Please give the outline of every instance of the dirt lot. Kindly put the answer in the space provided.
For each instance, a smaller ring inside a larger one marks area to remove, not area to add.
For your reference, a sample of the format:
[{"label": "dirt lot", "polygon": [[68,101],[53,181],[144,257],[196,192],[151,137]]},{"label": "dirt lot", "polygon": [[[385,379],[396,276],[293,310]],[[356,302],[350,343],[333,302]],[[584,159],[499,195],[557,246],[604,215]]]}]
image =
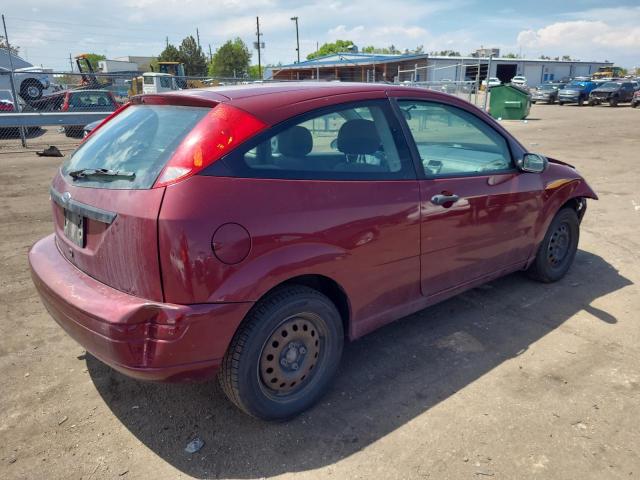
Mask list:
[{"label": "dirt lot", "polygon": [[[567,479],[640,478],[640,297],[637,285],[640,280],[640,204],[638,164],[640,149],[640,109],[534,106],[529,122],[504,122],[530,149],[574,163],[602,198],[589,204],[575,265],[562,283],[541,286],[516,273],[386,327],[347,347],[337,382],[318,406],[289,423],[268,424],[243,416],[226,401],[216,383],[193,385],[146,384],[127,379],[91,358],[51,320],[38,300],[29,277],[26,254],[30,244],[51,231],[47,186],[59,160],[38,158],[33,154],[0,154],[0,255],[2,262],[0,277],[0,479],[204,478],[280,478],[473,479],[510,479],[543,478]],[[183,448],[196,435],[207,443],[200,452],[189,456]]]}]

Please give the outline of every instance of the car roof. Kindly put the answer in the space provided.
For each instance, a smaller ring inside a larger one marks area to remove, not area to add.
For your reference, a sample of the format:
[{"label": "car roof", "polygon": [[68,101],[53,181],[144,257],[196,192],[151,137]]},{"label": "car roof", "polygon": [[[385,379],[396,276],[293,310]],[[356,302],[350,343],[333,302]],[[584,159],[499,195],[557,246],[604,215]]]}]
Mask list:
[{"label": "car roof", "polygon": [[[386,98],[389,92],[405,92],[410,96],[425,96],[426,89],[403,85],[370,83],[298,81],[294,82],[280,82],[191,89],[162,93],[161,96],[170,97],[179,97],[193,104],[205,104],[228,103],[249,112],[268,123],[275,123],[297,113],[324,106],[352,101]],[[433,97],[440,95],[446,98],[452,97],[443,93],[429,91]]]},{"label": "car roof", "polygon": [[131,98],[133,104],[148,103],[168,103],[180,105],[211,107],[221,103],[225,103],[246,111],[269,125],[274,125],[297,115],[330,106],[357,102],[381,100],[389,97],[442,102],[473,112],[477,115],[486,116],[488,121],[492,121],[487,114],[463,99],[446,93],[408,85],[375,83],[295,81],[189,89],[153,94],[143,94]]},{"label": "car roof", "polygon": [[216,95],[221,95],[231,100],[270,94],[286,92],[307,92],[310,98],[315,98],[319,89],[322,89],[322,95],[328,95],[367,91],[385,91],[391,88],[403,88],[392,85],[374,83],[340,82],[334,82],[297,81],[293,82],[282,82],[258,83],[239,85],[230,85],[188,90],[188,92],[204,92],[198,94],[206,96],[206,91]]}]

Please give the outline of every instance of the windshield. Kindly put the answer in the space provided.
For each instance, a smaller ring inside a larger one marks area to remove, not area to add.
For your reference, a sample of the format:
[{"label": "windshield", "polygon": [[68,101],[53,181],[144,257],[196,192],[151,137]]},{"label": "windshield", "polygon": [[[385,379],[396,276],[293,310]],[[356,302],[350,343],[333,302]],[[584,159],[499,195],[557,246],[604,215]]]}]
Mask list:
[{"label": "windshield", "polygon": [[568,84],[563,88],[568,89],[584,89],[585,87],[585,85],[580,83],[573,83],[573,82]]},{"label": "windshield", "polygon": [[557,87],[556,86],[549,84],[543,84],[538,87],[539,90],[553,90]]},{"label": "windshield", "polygon": [[62,173],[67,175],[71,172],[86,169],[104,169],[133,172],[136,176],[132,178],[90,177],[78,179],[73,183],[78,186],[119,189],[146,189],[151,188],[162,169],[183,139],[210,110],[209,108],[162,105],[137,105],[129,107],[99,129],[82,144],[62,167]]},{"label": "windshield", "polygon": [[607,82],[602,85],[598,86],[599,89],[615,89],[619,88],[621,84],[616,82]]}]

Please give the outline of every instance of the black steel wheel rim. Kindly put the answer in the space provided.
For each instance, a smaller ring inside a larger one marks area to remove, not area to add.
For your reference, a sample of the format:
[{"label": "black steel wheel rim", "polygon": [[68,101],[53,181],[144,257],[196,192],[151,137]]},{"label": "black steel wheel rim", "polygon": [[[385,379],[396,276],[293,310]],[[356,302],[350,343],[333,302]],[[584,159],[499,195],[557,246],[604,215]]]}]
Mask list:
[{"label": "black steel wheel rim", "polygon": [[548,260],[552,267],[559,267],[568,256],[570,251],[571,243],[571,232],[569,224],[563,221],[552,233],[549,240],[547,256]]},{"label": "black steel wheel rim", "polygon": [[282,397],[294,394],[306,386],[313,377],[314,370],[322,358],[322,336],[319,328],[320,318],[314,313],[300,313],[285,319],[272,333],[264,344],[261,352],[258,369],[259,379],[262,387],[271,395]]}]

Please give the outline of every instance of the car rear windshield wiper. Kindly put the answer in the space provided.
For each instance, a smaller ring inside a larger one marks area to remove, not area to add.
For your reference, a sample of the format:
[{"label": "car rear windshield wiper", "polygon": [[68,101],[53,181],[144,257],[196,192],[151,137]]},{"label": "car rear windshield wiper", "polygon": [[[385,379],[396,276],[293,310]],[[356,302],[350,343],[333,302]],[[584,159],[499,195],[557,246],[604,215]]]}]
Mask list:
[{"label": "car rear windshield wiper", "polygon": [[96,169],[91,169],[87,168],[68,172],[68,174],[75,180],[91,177],[100,177],[116,179],[117,178],[122,178],[135,179],[135,172],[127,171],[106,169],[102,168]]}]

